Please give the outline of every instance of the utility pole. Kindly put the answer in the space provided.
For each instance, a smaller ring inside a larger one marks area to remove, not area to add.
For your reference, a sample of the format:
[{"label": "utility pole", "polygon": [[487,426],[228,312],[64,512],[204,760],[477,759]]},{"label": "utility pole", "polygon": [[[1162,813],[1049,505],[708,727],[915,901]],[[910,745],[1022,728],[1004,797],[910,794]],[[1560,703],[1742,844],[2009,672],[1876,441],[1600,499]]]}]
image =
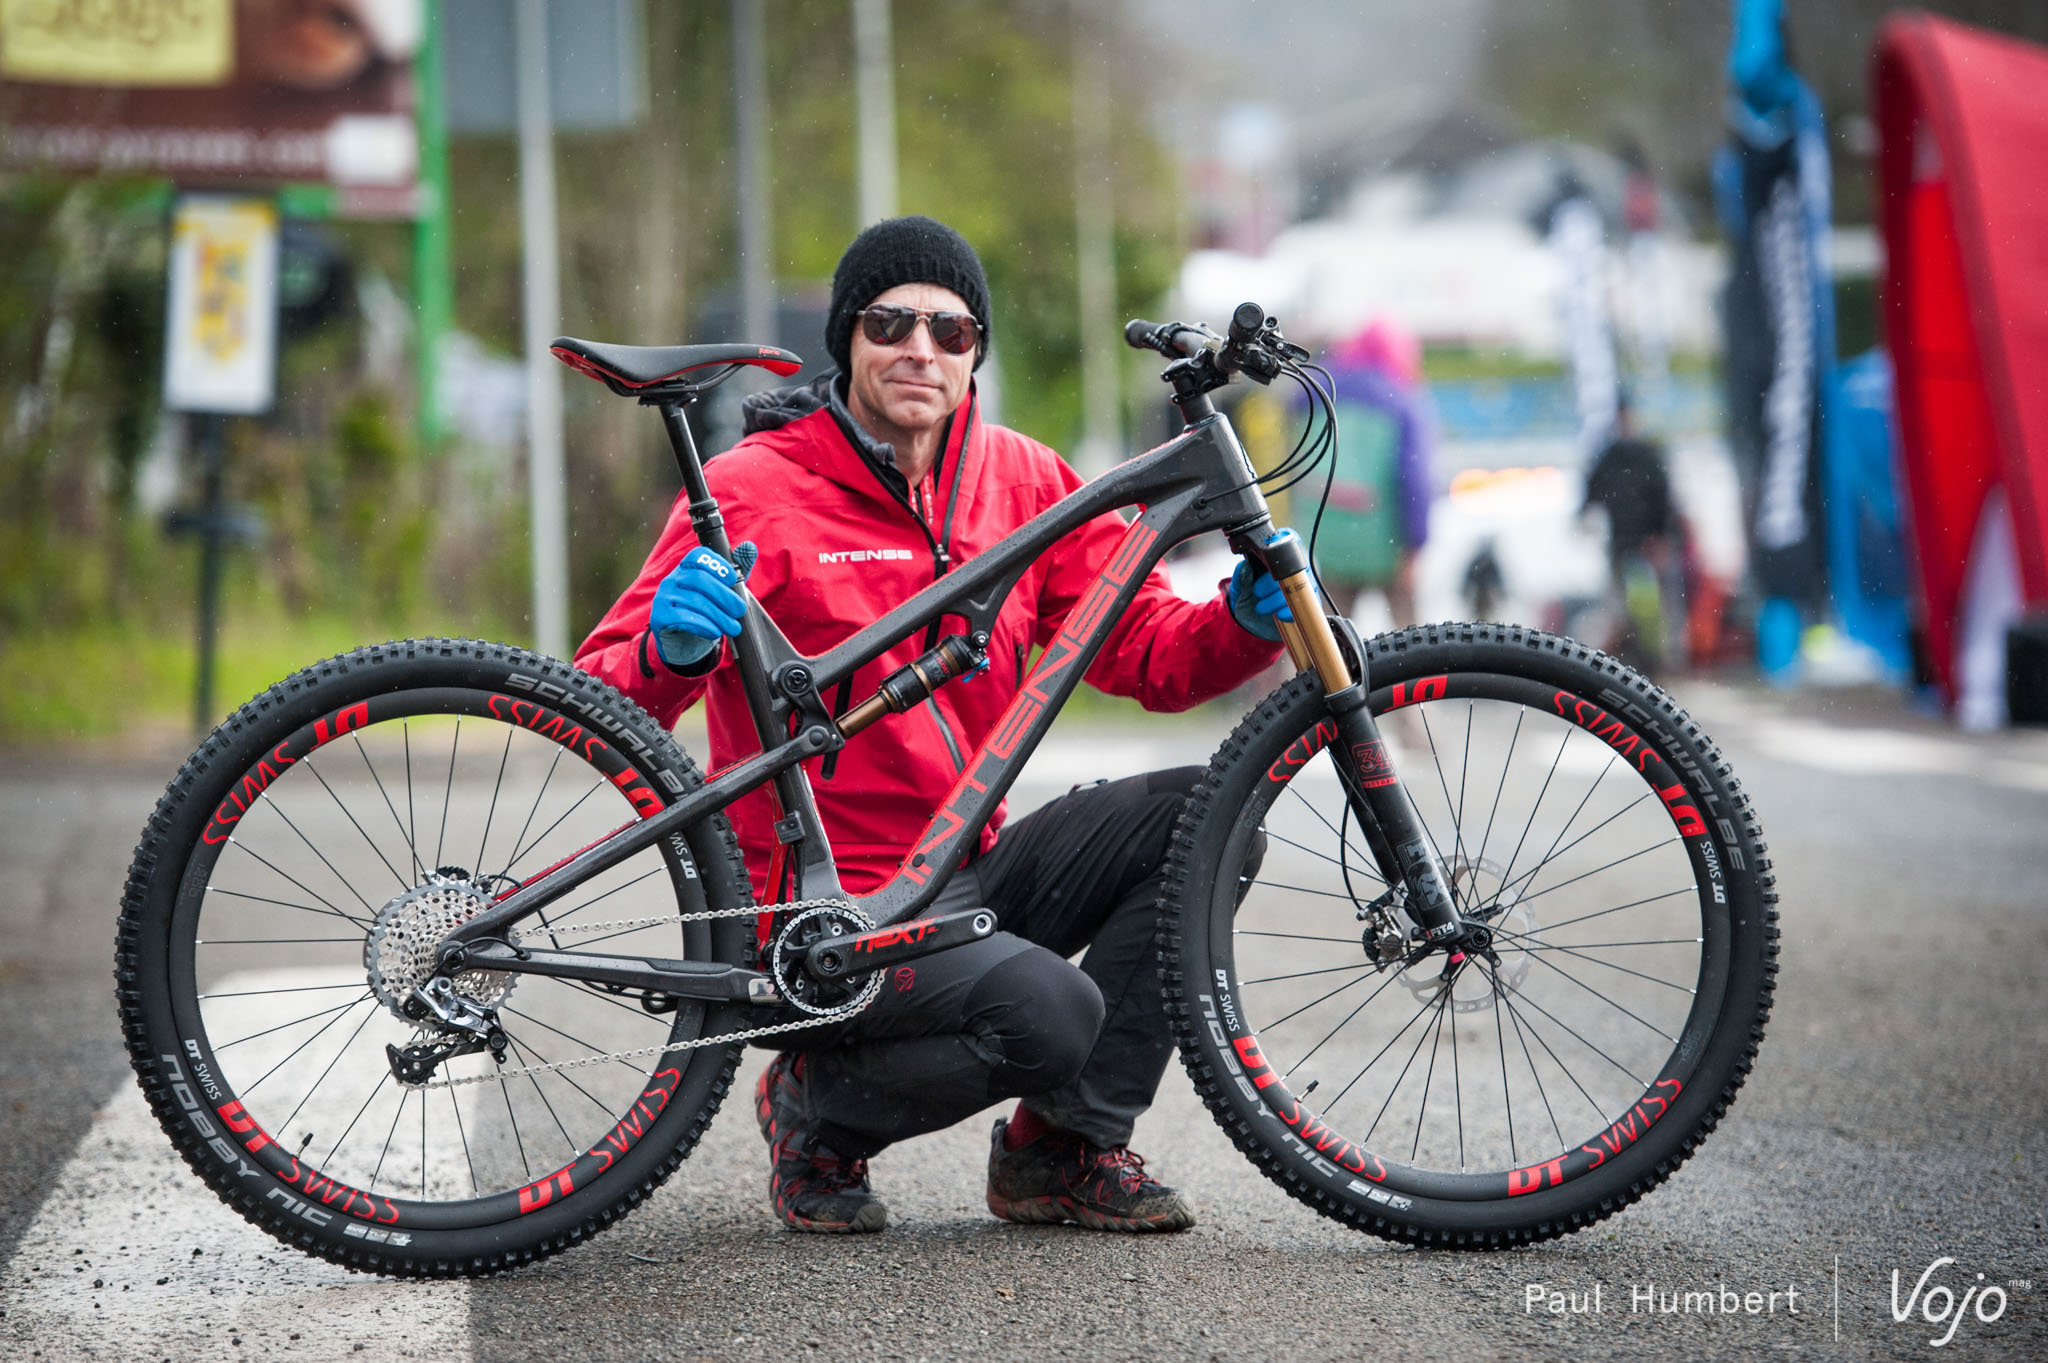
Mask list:
[{"label": "utility pole", "polygon": [[1088,9],[1078,0],[1070,0],[1077,276],[1082,372],[1083,434],[1075,463],[1085,476],[1099,475],[1122,457],[1119,334],[1115,314],[1114,212],[1108,139],[1108,104],[1100,43],[1089,34]]},{"label": "utility pole", "polygon": [[891,29],[891,0],[853,0],[857,83],[859,208],[861,228],[897,215],[897,167],[893,77],[894,62]]},{"label": "utility pole", "polygon": [[548,348],[560,330],[559,263],[548,60],[546,0],[517,0],[514,14],[523,267],[522,276],[528,399],[534,640],[540,652],[559,658],[568,657],[567,549],[561,370]]},{"label": "utility pole", "polygon": [[[735,119],[738,175],[736,193],[739,232],[742,334],[736,340],[770,345],[777,344],[772,256],[772,222],[766,130],[767,104],[761,0],[732,0]],[[761,372],[750,368],[741,380]]]}]

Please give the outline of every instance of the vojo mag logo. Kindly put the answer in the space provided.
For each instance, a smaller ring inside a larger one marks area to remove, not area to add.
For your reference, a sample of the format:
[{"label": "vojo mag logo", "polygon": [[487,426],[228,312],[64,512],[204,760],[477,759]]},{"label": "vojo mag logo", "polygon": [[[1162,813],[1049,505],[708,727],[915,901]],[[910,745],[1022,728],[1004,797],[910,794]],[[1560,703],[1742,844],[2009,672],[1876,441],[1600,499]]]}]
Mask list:
[{"label": "vojo mag logo", "polygon": [[[1894,1324],[1924,1326],[1936,1332],[1926,1343],[1937,1348],[1951,1344],[1967,1320],[1988,1326],[2004,1317],[2009,1303],[2005,1285],[1986,1281],[1984,1272],[1969,1274],[1955,1268],[1956,1260],[1950,1255],[1936,1258],[1908,1285],[1908,1277],[1896,1268],[1891,1273],[1891,1313]],[[2031,1288],[2031,1282],[2015,1280],[2010,1284],[2016,1291]]]}]

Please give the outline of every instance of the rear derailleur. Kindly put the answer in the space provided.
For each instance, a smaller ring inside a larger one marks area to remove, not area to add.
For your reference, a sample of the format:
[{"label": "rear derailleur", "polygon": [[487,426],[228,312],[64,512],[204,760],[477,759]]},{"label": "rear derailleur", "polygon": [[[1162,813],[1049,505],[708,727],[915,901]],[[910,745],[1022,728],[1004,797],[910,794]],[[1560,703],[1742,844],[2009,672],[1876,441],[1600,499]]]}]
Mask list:
[{"label": "rear derailleur", "polygon": [[438,975],[413,991],[413,995],[405,1001],[404,1011],[424,1026],[437,1027],[446,1034],[441,1040],[421,1041],[402,1047],[386,1044],[386,1052],[393,1076],[402,1084],[419,1085],[429,1082],[440,1065],[457,1057],[488,1051],[497,1065],[504,1066],[510,1041],[499,1022],[495,1009],[479,1006],[459,993],[446,975]]}]

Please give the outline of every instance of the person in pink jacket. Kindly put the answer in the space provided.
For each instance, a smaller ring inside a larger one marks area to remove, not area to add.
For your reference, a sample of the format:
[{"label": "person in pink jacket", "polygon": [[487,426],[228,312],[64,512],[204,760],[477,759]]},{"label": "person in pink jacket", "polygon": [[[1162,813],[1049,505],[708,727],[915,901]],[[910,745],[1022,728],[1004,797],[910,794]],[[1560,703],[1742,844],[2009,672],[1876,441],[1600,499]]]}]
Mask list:
[{"label": "person in pink jacket", "polygon": [[[891,1142],[944,1127],[999,1100],[1023,1100],[994,1130],[987,1202],[998,1217],[1122,1230],[1179,1230],[1194,1223],[1186,1199],[1150,1178],[1128,1144],[1136,1117],[1150,1105],[1173,1048],[1154,963],[1155,896],[1173,824],[1201,769],[1190,767],[1081,787],[1006,828],[1001,807],[931,912],[987,905],[1004,930],[896,972],[876,1002],[850,1022],[784,1035],[756,1094],[777,1213],[793,1229],[878,1231],[887,1212],[868,1184],[867,1160]],[[904,217],[870,226],[848,248],[836,271],[825,340],[839,373],[747,401],[745,438],[705,468],[733,541],[756,546],[747,573],[697,544],[681,498],[638,576],[578,651],[576,665],[625,691],[666,725],[705,696],[713,769],[758,748],[725,638],[739,629],[738,576],[801,652],[822,653],[1079,487],[1081,479],[1051,448],[980,418],[972,376],[988,348],[991,303],[981,263],[965,239],[931,218]],[[1033,647],[1048,642],[1120,541],[1125,522],[1109,512],[1067,534],[1018,583],[998,616],[985,675],[949,686],[807,769],[845,887],[860,894],[884,884],[1020,685]],[[1156,570],[1087,673],[1090,683],[1158,710],[1182,710],[1250,680],[1278,655],[1274,584],[1244,567],[1210,602],[1185,602]],[[767,903],[773,815],[765,788],[729,808],[759,899]],[[859,672],[850,694],[865,695],[929,645],[916,636]]]}]

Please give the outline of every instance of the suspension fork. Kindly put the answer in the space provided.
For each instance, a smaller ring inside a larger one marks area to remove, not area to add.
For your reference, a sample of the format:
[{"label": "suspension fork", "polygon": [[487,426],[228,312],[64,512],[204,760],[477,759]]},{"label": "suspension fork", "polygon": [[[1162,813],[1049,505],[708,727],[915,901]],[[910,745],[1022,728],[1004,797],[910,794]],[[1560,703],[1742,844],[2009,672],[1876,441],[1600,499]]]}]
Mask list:
[{"label": "suspension fork", "polygon": [[1294,619],[1277,621],[1284,644],[1297,668],[1315,673],[1325,689],[1325,702],[1338,733],[1331,754],[1383,877],[1389,885],[1406,885],[1406,908],[1431,944],[1453,943],[1464,931],[1447,882],[1426,831],[1396,772],[1368,703],[1363,647],[1357,649],[1359,675],[1354,677],[1314,585],[1306,551],[1292,530],[1264,535],[1263,539],[1233,535],[1233,546],[1261,561],[1281,588]]}]

